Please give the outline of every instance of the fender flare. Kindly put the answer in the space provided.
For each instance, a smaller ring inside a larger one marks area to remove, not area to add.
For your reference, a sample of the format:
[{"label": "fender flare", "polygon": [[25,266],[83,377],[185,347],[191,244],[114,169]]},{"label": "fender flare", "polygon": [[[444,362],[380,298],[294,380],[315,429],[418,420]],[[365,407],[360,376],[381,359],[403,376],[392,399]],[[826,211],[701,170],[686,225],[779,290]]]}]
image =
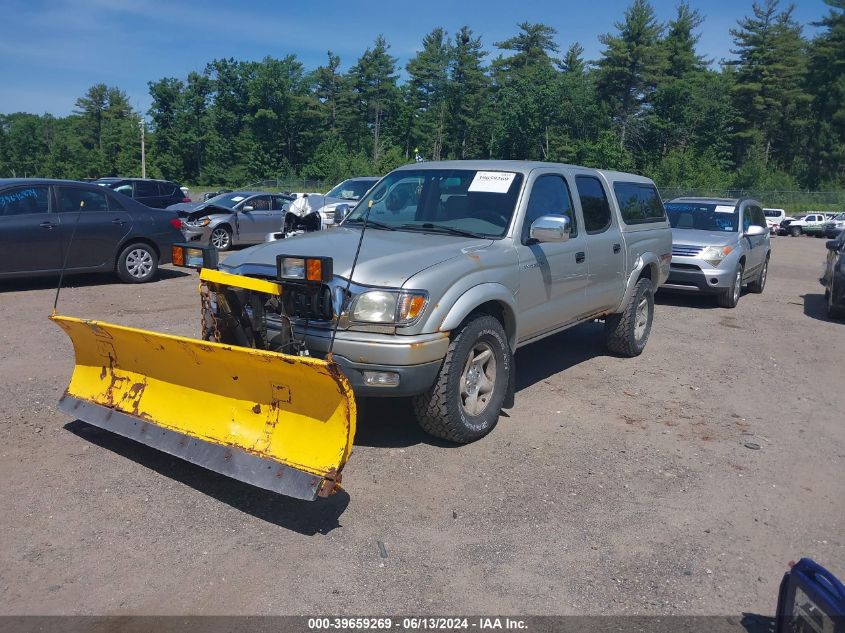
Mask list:
[{"label": "fender flare", "polygon": [[456,329],[470,313],[481,305],[493,301],[503,306],[504,325],[510,346],[514,350],[516,342],[516,315],[517,311],[515,297],[503,284],[490,282],[476,285],[464,292],[454,303],[446,314],[438,328],[442,332],[447,332]]},{"label": "fender flare", "polygon": [[639,255],[634,263],[634,267],[629,275],[625,292],[621,302],[614,313],[620,312],[627,306],[633,295],[637,283],[643,270],[649,265],[652,269],[652,281],[655,285],[655,292],[657,289],[657,284],[659,281],[660,260],[658,256],[650,251]]}]

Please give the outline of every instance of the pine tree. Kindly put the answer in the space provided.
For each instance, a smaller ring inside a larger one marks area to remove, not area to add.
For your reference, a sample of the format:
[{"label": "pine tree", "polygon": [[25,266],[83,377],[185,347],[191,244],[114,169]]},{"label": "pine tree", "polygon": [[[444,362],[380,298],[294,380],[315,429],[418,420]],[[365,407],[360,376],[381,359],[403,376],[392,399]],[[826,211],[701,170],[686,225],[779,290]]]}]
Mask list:
[{"label": "pine tree", "polygon": [[663,27],[657,20],[653,9],[647,0],[635,0],[625,13],[625,20],[615,24],[619,34],[605,34],[599,38],[605,47],[599,66],[598,90],[600,98],[607,104],[618,127],[620,144],[624,147],[639,145],[637,125],[644,112],[645,105],[654,89],[657,81],[663,71],[665,60],[660,44]]},{"label": "pine tree", "polygon": [[801,141],[800,129],[809,99],[803,88],[803,79],[806,67],[806,46],[801,34],[801,27],[792,19],[793,5],[779,13],[777,0],[766,0],[762,5],[755,2],[752,6],[753,15],[742,19],[738,23],[739,28],[731,30],[736,48],[732,52],[738,57],[730,63],[736,67],[736,81],[733,94],[739,116],[737,136],[741,143],[740,150],[744,152],[751,145],[759,143],[763,149],[764,158],[767,163],[774,155],[784,165],[798,154]]},{"label": "pine tree", "polygon": [[825,0],[831,9],[827,16],[816,25],[826,29],[811,42],[809,67],[807,78],[807,91],[813,95],[812,110],[812,133],[808,136],[812,139],[814,158],[810,160],[810,176],[815,186],[845,187],[845,0]]},{"label": "pine tree", "polygon": [[584,49],[578,42],[574,42],[567,50],[561,62],[560,66],[562,71],[574,75],[583,75],[587,69],[587,65],[583,58]]},{"label": "pine tree", "polygon": [[437,28],[423,38],[423,48],[406,64],[409,77],[407,102],[408,100],[412,118],[410,133],[412,146],[425,148],[423,154],[434,160],[440,160],[444,142],[447,111],[447,86],[449,79],[449,68],[452,56],[452,47],[444,29]]},{"label": "pine tree", "polygon": [[379,35],[376,40],[372,49],[368,48],[349,72],[350,81],[358,104],[360,117],[372,134],[372,148],[371,152],[373,164],[378,163],[384,143],[382,136],[385,129],[391,122],[390,118],[394,114],[398,95],[395,67],[396,60],[388,52],[389,46],[383,36]]},{"label": "pine tree", "polygon": [[447,86],[447,100],[450,117],[447,123],[446,155],[460,159],[485,157],[485,111],[489,103],[488,99],[490,82],[483,65],[486,53],[483,49],[480,37],[473,37],[473,33],[469,27],[465,26],[456,34],[449,71],[449,82]]}]

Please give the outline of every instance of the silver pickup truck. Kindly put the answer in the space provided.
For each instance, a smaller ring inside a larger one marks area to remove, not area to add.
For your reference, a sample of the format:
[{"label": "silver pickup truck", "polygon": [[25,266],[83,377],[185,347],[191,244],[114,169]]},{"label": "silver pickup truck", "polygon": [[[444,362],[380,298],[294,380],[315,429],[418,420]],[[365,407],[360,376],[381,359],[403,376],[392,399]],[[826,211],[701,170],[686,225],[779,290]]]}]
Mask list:
[{"label": "silver pickup truck", "polygon": [[367,193],[337,229],[268,243],[234,253],[219,266],[222,272],[276,280],[304,265],[305,257],[324,257],[333,270],[317,293],[298,295],[286,287],[282,314],[266,313],[266,341],[271,350],[290,352],[291,340],[299,340],[312,356],[324,356],[330,351],[359,396],[411,396],[418,421],[428,433],[461,443],[478,439],[494,428],[503,407],[512,406],[515,349],[589,320],[604,319],[607,348],[621,356],[640,355],[651,332],[655,289],[667,279],[671,257],[671,230],[654,182],[642,176],[559,164],[516,161],[444,161],[410,165],[391,172]]}]

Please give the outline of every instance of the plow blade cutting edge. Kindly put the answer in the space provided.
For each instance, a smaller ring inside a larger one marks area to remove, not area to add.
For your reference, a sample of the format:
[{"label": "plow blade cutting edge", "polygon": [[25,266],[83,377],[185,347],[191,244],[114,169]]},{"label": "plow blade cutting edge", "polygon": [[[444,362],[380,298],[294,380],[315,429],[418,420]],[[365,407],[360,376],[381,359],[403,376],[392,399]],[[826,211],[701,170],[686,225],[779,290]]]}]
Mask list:
[{"label": "plow blade cutting edge", "polygon": [[168,335],[105,323],[55,315],[51,317],[73,342],[76,362],[70,383],[58,407],[77,419],[124,436],[203,467],[244,482],[296,498],[311,500],[333,493],[339,487],[340,473],[350,454],[355,431],[356,411],[354,397],[345,377],[333,362]]}]

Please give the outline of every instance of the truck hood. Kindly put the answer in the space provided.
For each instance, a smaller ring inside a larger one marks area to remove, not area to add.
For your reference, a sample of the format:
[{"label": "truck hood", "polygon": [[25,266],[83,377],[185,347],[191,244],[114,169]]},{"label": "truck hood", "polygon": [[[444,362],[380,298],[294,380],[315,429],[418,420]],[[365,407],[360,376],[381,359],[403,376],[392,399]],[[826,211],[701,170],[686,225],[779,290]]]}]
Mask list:
[{"label": "truck hood", "polygon": [[672,228],[672,241],[673,245],[720,246],[733,244],[739,241],[740,234],[738,232],[716,231],[712,232],[708,231],[693,229],[684,229]]},{"label": "truck hood", "polygon": [[[369,228],[364,237],[353,281],[363,285],[390,287],[401,287],[412,276],[426,269],[453,258],[462,256],[465,248],[482,248],[491,244],[493,240],[400,231],[391,231]],[[220,266],[222,270],[236,274],[255,274],[262,271],[266,274],[275,274],[277,255],[308,256],[332,256],[334,275],[348,279],[360,236],[360,229],[338,227],[263,244],[233,253]]]}]

